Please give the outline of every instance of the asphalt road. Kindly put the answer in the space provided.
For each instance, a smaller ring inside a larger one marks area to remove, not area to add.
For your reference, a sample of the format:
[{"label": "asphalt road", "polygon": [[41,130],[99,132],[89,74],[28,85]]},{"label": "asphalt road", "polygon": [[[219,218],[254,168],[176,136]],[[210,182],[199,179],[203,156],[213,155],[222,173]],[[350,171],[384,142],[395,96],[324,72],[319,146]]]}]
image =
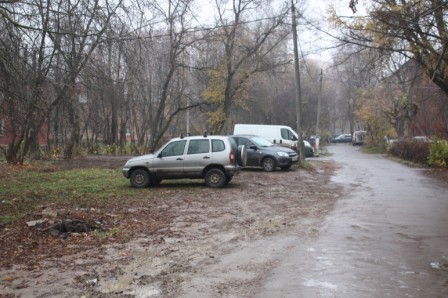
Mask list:
[{"label": "asphalt road", "polygon": [[319,230],[319,235],[296,244],[273,270],[258,291],[255,297],[448,297],[448,188],[440,183],[425,176],[422,169],[414,169],[379,156],[362,153],[358,147],[342,144],[338,144],[328,147],[332,158],[341,166],[333,180],[348,190],[348,194],[338,201],[334,210],[327,216]]}]

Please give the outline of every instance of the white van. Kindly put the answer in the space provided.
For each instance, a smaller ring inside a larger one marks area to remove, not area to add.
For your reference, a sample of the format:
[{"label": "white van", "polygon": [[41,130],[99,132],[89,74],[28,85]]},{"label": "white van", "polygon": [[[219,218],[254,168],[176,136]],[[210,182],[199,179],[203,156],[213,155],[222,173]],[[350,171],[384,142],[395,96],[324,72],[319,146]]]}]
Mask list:
[{"label": "white van", "polygon": [[362,145],[364,144],[364,140],[366,136],[367,132],[365,131],[356,131],[353,133],[352,140],[352,145],[354,146],[358,145]]},{"label": "white van", "polygon": [[[235,124],[234,129],[234,135],[254,135],[262,137],[268,140],[274,144],[280,146],[289,147],[295,150],[297,149],[298,134],[294,131],[291,127],[282,125],[268,125],[246,124]],[[305,147],[305,156],[310,157],[314,156],[314,151],[312,147],[308,141],[304,141]]]}]

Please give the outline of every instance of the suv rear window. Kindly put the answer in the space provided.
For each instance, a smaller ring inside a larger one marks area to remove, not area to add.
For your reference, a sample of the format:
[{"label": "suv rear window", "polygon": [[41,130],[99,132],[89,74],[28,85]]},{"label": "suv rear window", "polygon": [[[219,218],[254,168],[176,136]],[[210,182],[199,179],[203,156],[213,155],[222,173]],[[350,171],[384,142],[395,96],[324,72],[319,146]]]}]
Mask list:
[{"label": "suv rear window", "polygon": [[191,140],[189,143],[187,154],[193,154],[208,153],[210,150],[209,140],[207,139],[201,139],[199,140]]},{"label": "suv rear window", "polygon": [[221,140],[212,140],[212,152],[217,152],[224,151],[225,149],[225,145],[223,141]]}]

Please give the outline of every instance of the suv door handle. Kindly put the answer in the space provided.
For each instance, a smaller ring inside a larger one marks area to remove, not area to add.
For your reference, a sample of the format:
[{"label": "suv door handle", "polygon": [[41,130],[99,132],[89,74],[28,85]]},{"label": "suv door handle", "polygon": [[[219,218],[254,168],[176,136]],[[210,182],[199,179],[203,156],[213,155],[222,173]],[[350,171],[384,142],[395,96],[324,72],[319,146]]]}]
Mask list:
[{"label": "suv door handle", "polygon": [[175,160],[184,160],[182,158],[178,158]]},{"label": "suv door handle", "polygon": [[208,156],[204,156],[203,159],[210,159],[210,157]]}]

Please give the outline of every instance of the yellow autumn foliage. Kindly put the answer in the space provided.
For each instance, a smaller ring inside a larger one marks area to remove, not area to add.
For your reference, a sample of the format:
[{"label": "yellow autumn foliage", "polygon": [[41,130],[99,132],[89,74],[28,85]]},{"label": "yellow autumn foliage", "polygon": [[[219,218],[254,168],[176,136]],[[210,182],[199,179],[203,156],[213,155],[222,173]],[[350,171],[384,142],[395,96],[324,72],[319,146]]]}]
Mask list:
[{"label": "yellow autumn foliage", "polygon": [[226,85],[226,76],[225,65],[223,64],[216,69],[211,70],[209,74],[210,78],[208,86],[206,90],[202,93],[203,97],[204,97],[214,104],[219,104],[224,102],[224,94]]},{"label": "yellow autumn foliage", "polygon": [[[222,130],[228,116],[224,110],[225,103],[242,108],[247,110],[246,102],[248,99],[248,89],[250,73],[243,71],[236,73],[231,81],[230,83],[227,78],[227,67],[225,63],[222,63],[219,67],[210,71],[209,74],[210,79],[207,88],[201,95],[214,105],[214,110],[207,113],[208,118],[207,123],[214,131],[218,132]],[[232,84],[230,89],[230,93],[227,99],[225,93],[228,83]]]}]

